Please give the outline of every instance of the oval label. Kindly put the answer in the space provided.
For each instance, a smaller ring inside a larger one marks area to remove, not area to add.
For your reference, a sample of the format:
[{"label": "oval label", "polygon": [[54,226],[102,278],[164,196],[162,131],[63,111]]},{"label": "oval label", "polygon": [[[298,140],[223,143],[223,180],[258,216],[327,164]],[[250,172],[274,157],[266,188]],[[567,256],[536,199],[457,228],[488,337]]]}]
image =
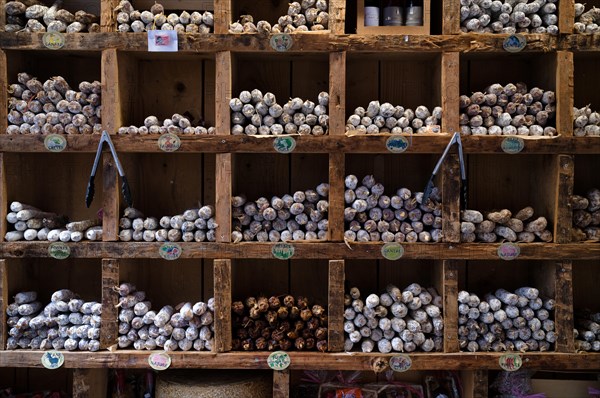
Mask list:
[{"label": "oval label", "polygon": [[509,36],[505,39],[503,43],[503,47],[505,51],[514,53],[519,52],[525,48],[527,44],[527,41],[524,35],[518,34],[514,34]]},{"label": "oval label", "polygon": [[267,359],[267,363],[270,368],[274,370],[279,370],[279,371],[287,369],[291,363],[291,359],[287,353],[283,351],[275,351],[269,355]]},{"label": "oval label", "polygon": [[407,150],[409,146],[409,142],[406,137],[402,136],[393,136],[388,138],[386,142],[386,146],[387,150],[393,153],[401,153]]},{"label": "oval label", "polygon": [[47,48],[52,50],[56,50],[62,48],[65,44],[65,37],[63,33],[57,32],[48,32],[43,35],[42,40],[43,45]]},{"label": "oval label", "polygon": [[396,372],[405,372],[409,370],[412,366],[412,362],[411,358],[407,355],[400,355],[392,356],[389,361],[389,365],[392,370]]},{"label": "oval label", "polygon": [[158,140],[158,146],[162,151],[167,152],[173,152],[179,149],[181,145],[181,141],[179,137],[175,134],[167,133],[160,136]]},{"label": "oval label", "polygon": [[170,242],[162,244],[159,250],[159,254],[163,259],[168,260],[175,260],[179,258],[182,252],[182,248],[178,244]]},{"label": "oval label", "polygon": [[66,244],[62,242],[54,242],[49,245],[48,250],[50,257],[61,260],[69,257],[71,252],[70,247]]},{"label": "oval label", "polygon": [[44,352],[41,358],[41,362],[44,367],[51,370],[59,368],[64,364],[64,355],[60,352],[52,350],[53,351],[48,351]]},{"label": "oval label", "polygon": [[289,259],[294,256],[294,252],[295,250],[293,245],[288,243],[276,243],[272,248],[272,255],[276,258],[281,260],[285,260]]},{"label": "oval label", "polygon": [[525,148],[525,143],[523,139],[519,137],[507,137],[502,141],[501,146],[502,150],[506,153],[511,154],[515,154],[520,152]]},{"label": "oval label", "polygon": [[45,137],[44,141],[44,145],[47,150],[51,152],[60,152],[67,148],[67,141],[65,137],[61,135],[55,134],[50,134]]},{"label": "oval label", "polygon": [[284,52],[289,50],[293,45],[293,41],[292,37],[288,34],[282,33],[284,34],[275,34],[271,36],[270,41],[270,46],[275,50],[280,52]]},{"label": "oval label", "polygon": [[381,250],[382,255],[385,259],[390,260],[397,260],[401,258],[404,253],[404,248],[400,243],[394,242],[384,244]]},{"label": "oval label", "polygon": [[509,372],[513,372],[519,370],[522,365],[522,357],[518,354],[505,354],[500,357],[499,362],[500,367],[504,370]]},{"label": "oval label", "polygon": [[505,242],[500,245],[497,251],[498,256],[500,259],[508,261],[516,259],[520,254],[520,247],[516,244],[509,242]]},{"label": "oval label", "polygon": [[296,140],[292,137],[287,136],[289,137],[278,137],[274,139],[273,144],[274,149],[278,152],[281,153],[285,154],[290,153],[295,149],[296,145]]},{"label": "oval label", "polygon": [[162,352],[156,352],[158,353],[153,353],[149,355],[148,359],[148,363],[151,368],[160,371],[165,370],[169,368],[171,364],[171,360],[170,356],[166,353]]}]

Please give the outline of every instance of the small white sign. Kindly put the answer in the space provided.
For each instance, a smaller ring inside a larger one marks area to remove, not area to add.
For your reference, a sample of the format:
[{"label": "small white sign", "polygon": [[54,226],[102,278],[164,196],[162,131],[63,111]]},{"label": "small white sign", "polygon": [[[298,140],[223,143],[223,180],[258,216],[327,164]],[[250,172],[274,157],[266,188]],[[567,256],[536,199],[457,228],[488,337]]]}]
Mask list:
[{"label": "small white sign", "polygon": [[173,30],[149,30],[148,33],[148,52],[178,52],[178,40],[177,31]]}]

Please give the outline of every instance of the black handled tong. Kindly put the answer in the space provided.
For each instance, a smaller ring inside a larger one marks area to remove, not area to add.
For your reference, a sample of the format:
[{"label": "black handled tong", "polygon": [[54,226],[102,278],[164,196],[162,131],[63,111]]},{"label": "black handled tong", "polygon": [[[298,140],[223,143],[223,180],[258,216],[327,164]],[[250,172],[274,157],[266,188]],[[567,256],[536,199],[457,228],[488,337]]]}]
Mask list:
[{"label": "black handled tong", "polygon": [[92,169],[86,191],[85,202],[86,200],[86,207],[89,207],[93,200],[95,192],[95,186],[94,182],[95,176],[98,166],[103,148],[104,143],[107,143],[117,168],[119,174],[122,180],[122,192],[125,200],[128,206],[132,207],[132,199],[129,185],[118,157],[117,153],[108,133],[103,130]]},{"label": "black handled tong", "polygon": [[433,181],[439,170],[443,162],[447,156],[452,146],[455,144],[457,145],[459,158],[461,178],[461,195],[460,199],[461,209],[467,209],[467,185],[466,172],[462,144],[459,132],[455,132],[436,165],[424,191],[423,202],[426,202],[430,196],[434,185]]}]

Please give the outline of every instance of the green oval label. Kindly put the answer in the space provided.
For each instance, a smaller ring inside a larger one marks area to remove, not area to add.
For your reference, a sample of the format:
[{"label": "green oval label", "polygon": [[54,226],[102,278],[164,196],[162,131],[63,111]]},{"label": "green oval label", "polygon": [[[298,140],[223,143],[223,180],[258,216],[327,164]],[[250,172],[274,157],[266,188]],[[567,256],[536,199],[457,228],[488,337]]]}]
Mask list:
[{"label": "green oval label", "polygon": [[391,357],[389,361],[389,365],[392,370],[396,372],[405,372],[409,370],[412,366],[412,362],[411,358],[407,355],[401,354],[403,355],[398,355]]},{"label": "green oval label", "polygon": [[41,358],[41,362],[44,367],[51,370],[57,369],[61,367],[64,363],[64,355],[60,352],[52,350],[44,352]]},{"label": "green oval label", "polygon": [[180,257],[182,252],[182,248],[178,244],[170,242],[162,244],[159,250],[159,254],[163,259],[168,260],[175,260]]},{"label": "green oval label", "polygon": [[48,252],[50,256],[50,257],[61,260],[69,257],[71,252],[70,247],[66,244],[62,242],[55,242],[51,244],[50,244],[48,248]]},{"label": "green oval label", "polygon": [[381,253],[384,258],[388,260],[397,260],[401,258],[404,254],[404,250],[403,246],[399,243],[395,242],[385,243],[381,249]]},{"label": "green oval label", "polygon": [[516,259],[520,254],[520,247],[516,244],[509,242],[507,242],[500,245],[497,251],[497,253],[500,259],[508,261]]},{"label": "green oval label", "polygon": [[160,136],[158,140],[158,146],[162,151],[167,152],[174,152],[179,149],[181,145],[181,141],[179,137],[175,134],[167,133]]},{"label": "green oval label", "polygon": [[274,139],[273,144],[274,149],[278,152],[281,153],[285,154],[293,152],[296,146],[296,140],[292,137],[286,136],[288,137],[278,137]]},{"label": "green oval label", "polygon": [[287,369],[291,365],[291,360],[289,356],[286,352],[282,351],[275,351],[269,355],[267,359],[267,363],[270,368],[274,370],[279,370],[279,371]]},{"label": "green oval label", "polygon": [[406,151],[409,147],[409,141],[403,136],[393,136],[388,138],[386,142],[386,146],[387,150],[393,153],[401,153]]},{"label": "green oval label", "polygon": [[522,357],[518,354],[505,354],[500,357],[499,362],[500,367],[504,370],[509,372],[513,372],[519,370],[522,365]]},{"label": "green oval label", "polygon": [[509,36],[505,39],[503,43],[503,47],[505,51],[514,53],[519,52],[525,48],[527,44],[527,41],[524,35],[518,34],[514,34]]},{"label": "green oval label", "polygon": [[47,150],[51,152],[60,152],[67,148],[67,142],[65,137],[61,135],[55,134],[50,134],[45,137],[44,141],[44,145]]},{"label": "green oval label", "polygon": [[42,40],[43,45],[47,48],[52,50],[56,50],[62,48],[65,44],[65,37],[63,33],[57,32],[48,32],[43,35]]},{"label": "green oval label", "polygon": [[520,152],[525,148],[525,143],[522,138],[518,137],[510,136],[512,137],[507,137],[502,141],[501,146],[502,150],[506,153],[511,154],[515,154]]},{"label": "green oval label", "polygon": [[287,260],[293,257],[294,253],[295,250],[293,245],[288,243],[276,243],[272,248],[272,255],[276,258],[282,260]]},{"label": "green oval label", "polygon": [[271,36],[270,41],[270,46],[275,50],[279,52],[284,52],[289,50],[293,45],[293,38],[288,34],[283,33],[279,34],[275,34]]},{"label": "green oval label", "polygon": [[158,371],[162,371],[168,369],[171,364],[171,360],[170,356],[166,353],[162,352],[156,352],[158,353],[153,353],[149,355],[148,359],[148,363],[151,368]]}]

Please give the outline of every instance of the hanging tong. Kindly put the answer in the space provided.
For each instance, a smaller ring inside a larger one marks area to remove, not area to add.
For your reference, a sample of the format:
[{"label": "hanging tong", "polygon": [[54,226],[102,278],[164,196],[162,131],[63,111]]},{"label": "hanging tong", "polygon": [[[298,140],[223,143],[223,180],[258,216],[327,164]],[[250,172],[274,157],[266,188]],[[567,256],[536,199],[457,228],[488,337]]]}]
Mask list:
[{"label": "hanging tong", "polygon": [[129,185],[118,157],[117,153],[108,133],[103,130],[101,137],[92,169],[86,191],[85,201],[88,208],[93,200],[95,192],[95,188],[94,181],[100,158],[103,148],[103,144],[107,143],[108,145],[119,174],[122,180],[122,192],[126,202],[130,208],[132,205],[132,199]]},{"label": "hanging tong", "polygon": [[433,181],[449,152],[452,145],[457,144],[458,149],[461,178],[461,187],[460,204],[462,209],[467,209],[467,185],[466,172],[462,144],[459,132],[455,132],[436,165],[424,191],[423,198],[423,203],[425,203],[429,198],[434,187]]}]

